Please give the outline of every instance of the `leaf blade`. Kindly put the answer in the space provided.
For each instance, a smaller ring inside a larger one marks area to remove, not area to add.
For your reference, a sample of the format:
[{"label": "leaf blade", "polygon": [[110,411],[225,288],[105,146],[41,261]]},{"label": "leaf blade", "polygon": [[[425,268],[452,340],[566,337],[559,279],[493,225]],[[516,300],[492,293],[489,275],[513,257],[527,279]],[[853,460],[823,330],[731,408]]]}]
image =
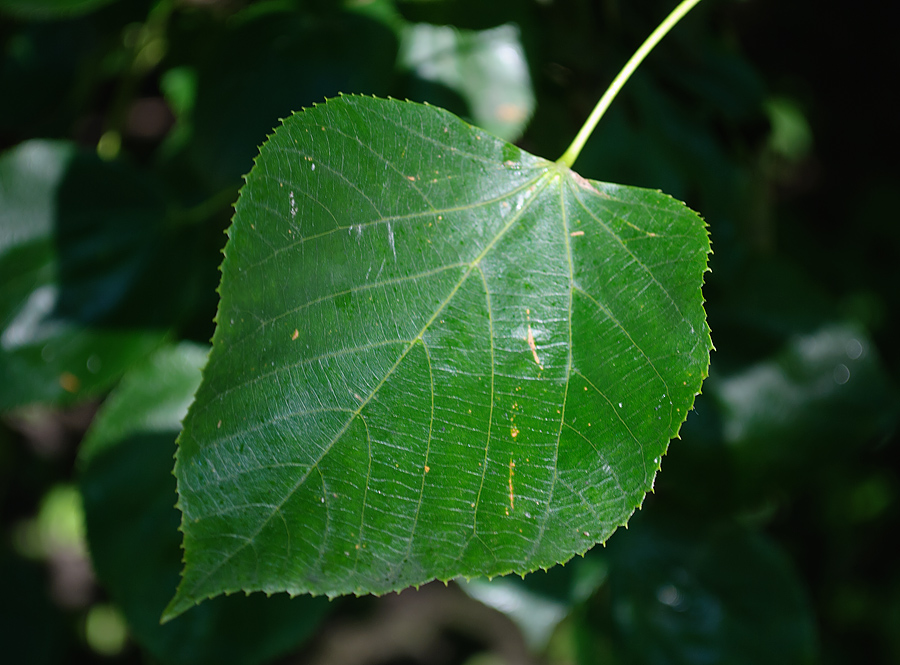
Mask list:
[{"label": "leaf blade", "polygon": [[529,571],[563,561],[609,536],[640,503],[705,374],[710,345],[700,291],[709,246],[704,223],[684,206],[658,193],[587,181],[562,166],[526,154],[435,108],[385,100],[343,97],[292,116],[266,143],[239,200],[223,267],[222,298],[209,366],[185,424],[176,465],[186,551],[184,580],[169,612],[173,616],[209,594],[239,589],[334,594],[390,591],[432,579]]}]

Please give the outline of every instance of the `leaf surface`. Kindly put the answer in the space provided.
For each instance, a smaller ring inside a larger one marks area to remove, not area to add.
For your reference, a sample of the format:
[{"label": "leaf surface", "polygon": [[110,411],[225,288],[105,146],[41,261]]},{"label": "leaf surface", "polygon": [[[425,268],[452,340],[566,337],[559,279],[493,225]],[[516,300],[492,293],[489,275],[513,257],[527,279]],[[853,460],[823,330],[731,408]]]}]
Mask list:
[{"label": "leaf surface", "polygon": [[167,603],[179,572],[178,512],[174,509],[175,481],[170,472],[177,431],[200,380],[200,369],[206,360],[207,348],[184,342],[176,346],[163,346],[130,369],[105,401],[79,450],[79,474],[93,568],[106,592],[127,617],[130,635],[159,662],[169,665],[196,665],[215,664],[258,665],[286,652],[311,635],[323,617],[337,605],[322,598],[273,598],[237,595],[217,598],[161,627],[158,616]]},{"label": "leaf surface", "polygon": [[710,245],[703,220],[680,203],[658,192],[589,181],[560,165],[532,156],[433,107],[373,98],[343,97],[293,115],[267,141],[240,195],[222,269],[221,300],[209,366],[183,427],[176,464],[185,553],[183,581],[165,616],[175,616],[203,598],[239,589],[334,595],[387,592],[436,578],[523,573],[562,562],[604,540],[639,507],[707,372],[711,344],[700,293]]}]

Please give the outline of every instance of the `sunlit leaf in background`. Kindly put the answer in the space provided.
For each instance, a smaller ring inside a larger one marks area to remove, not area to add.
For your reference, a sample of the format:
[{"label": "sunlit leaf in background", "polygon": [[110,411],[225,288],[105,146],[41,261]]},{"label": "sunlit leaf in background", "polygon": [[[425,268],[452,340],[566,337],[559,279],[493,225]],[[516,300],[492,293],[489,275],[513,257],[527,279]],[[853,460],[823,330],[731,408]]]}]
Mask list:
[{"label": "sunlit leaf in background", "polygon": [[460,94],[467,103],[474,124],[505,140],[514,141],[520,137],[534,110],[535,102],[527,63],[517,27],[511,24],[481,31],[459,30],[449,26],[435,26],[421,23],[410,25],[404,30],[399,59],[401,66],[409,69],[421,80],[444,85]]},{"label": "sunlit leaf in background", "polygon": [[895,427],[900,417],[900,397],[892,384],[868,335],[856,325],[844,323],[827,325],[807,334],[794,336],[786,347],[770,358],[748,366],[742,372],[717,377],[709,383],[709,395],[717,402],[722,420],[722,438],[743,470],[744,482],[758,488],[777,483],[802,485],[813,480],[806,470],[811,457],[819,455],[833,456],[836,461],[854,451],[861,443],[882,438]]},{"label": "sunlit leaf in background", "polygon": [[[138,304],[126,297],[135,277],[135,259],[146,251],[154,227],[134,225],[131,213],[139,220],[152,222],[162,207],[151,196],[130,195],[145,191],[143,182],[130,177],[130,171],[96,164],[106,182],[116,182],[124,188],[114,197],[95,197],[91,181],[77,165],[86,163],[72,144],[37,140],[26,142],[0,156],[0,282],[5,286],[0,294],[0,410],[32,402],[67,403],[94,395],[109,387],[127,367],[161,343],[166,330],[103,326],[102,318],[114,310],[124,312]],[[146,321],[149,302],[142,302],[137,316]]]}]

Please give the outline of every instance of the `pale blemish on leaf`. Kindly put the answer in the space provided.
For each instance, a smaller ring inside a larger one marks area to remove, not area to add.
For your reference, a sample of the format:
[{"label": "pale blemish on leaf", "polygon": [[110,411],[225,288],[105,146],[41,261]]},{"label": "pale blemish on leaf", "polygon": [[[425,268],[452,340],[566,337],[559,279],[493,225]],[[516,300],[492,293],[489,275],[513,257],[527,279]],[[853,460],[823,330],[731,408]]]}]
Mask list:
[{"label": "pale blemish on leaf", "polygon": [[[509,510],[514,510],[514,487],[513,480],[515,473],[514,471],[515,467],[515,462],[511,457],[509,464],[509,474],[508,478],[509,498],[510,506]],[[506,514],[509,514],[508,510]]]},{"label": "pale blemish on leaf", "polygon": [[576,172],[570,170],[569,173],[572,178],[579,186],[605,198],[609,198],[607,195],[602,193],[593,186],[590,181],[586,179],[580,175]]},{"label": "pale blemish on leaf", "polygon": [[395,239],[393,229],[391,222],[387,222],[388,239],[389,245],[396,263],[397,255],[395,243]]}]

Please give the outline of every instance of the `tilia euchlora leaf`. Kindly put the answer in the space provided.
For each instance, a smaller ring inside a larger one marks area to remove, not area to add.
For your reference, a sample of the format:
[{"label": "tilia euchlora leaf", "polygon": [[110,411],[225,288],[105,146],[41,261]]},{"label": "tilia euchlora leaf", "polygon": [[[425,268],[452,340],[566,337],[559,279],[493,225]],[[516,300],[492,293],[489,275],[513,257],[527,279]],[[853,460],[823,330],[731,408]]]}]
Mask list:
[{"label": "tilia euchlora leaf", "polygon": [[319,594],[382,593],[437,579],[527,572],[561,563],[608,538],[640,506],[707,373],[711,343],[700,293],[710,247],[705,223],[685,205],[659,192],[586,180],[565,166],[527,154],[438,108],[375,98],[340,97],[288,117],[263,146],[237,202],[223,264],[217,325],[205,374],[180,436],[176,467],[184,544],[184,577],[165,617],[175,616],[206,597],[238,590]]}]

